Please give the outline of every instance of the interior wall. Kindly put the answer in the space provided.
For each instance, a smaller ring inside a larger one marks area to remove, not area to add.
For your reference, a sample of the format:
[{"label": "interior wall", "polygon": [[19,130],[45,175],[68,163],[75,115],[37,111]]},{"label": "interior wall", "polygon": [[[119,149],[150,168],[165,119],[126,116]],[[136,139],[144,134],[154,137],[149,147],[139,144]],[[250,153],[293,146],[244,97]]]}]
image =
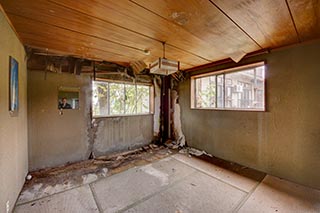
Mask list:
[{"label": "interior wall", "polygon": [[[56,73],[40,71],[29,71],[28,80],[28,96],[29,130],[29,162],[30,170],[35,170],[48,167],[52,167],[65,164],[69,162],[74,162],[88,159],[92,152],[95,157],[113,152],[126,150],[149,143],[152,139],[153,133],[153,119],[152,115],[143,115],[102,118],[91,120],[90,112],[91,100],[91,78],[87,75],[75,75],[67,73],[60,74]],[[63,110],[63,115],[59,115],[58,104],[58,90],[59,86],[76,87],[80,88],[80,110]]]},{"label": "interior wall", "polygon": [[139,115],[137,116],[130,116],[118,117],[102,118],[96,119],[95,123],[97,124],[93,149],[95,155],[99,156],[103,155],[107,153],[116,152],[120,150],[126,150],[131,149],[145,145],[151,142],[153,137],[153,130],[152,126],[153,122],[153,115]]},{"label": "interior wall", "polygon": [[[1,49],[0,54],[0,119],[0,198],[0,212],[7,212],[7,200],[11,212],[20,191],[24,183],[25,177],[28,171],[28,156],[27,133],[27,76],[24,47],[23,46],[10,26],[0,6],[0,45]],[[11,116],[9,112],[9,56],[15,57],[19,64],[19,111],[17,115]]]},{"label": "interior wall", "polygon": [[[320,76],[320,62],[319,57],[320,41],[311,43],[297,46],[271,52],[271,53],[244,60],[238,65],[266,60],[266,81],[267,112],[227,111],[190,109],[190,79],[180,84],[180,99],[183,129],[187,139],[188,145],[205,150],[215,156],[266,172],[277,176],[320,189],[320,124],[318,114],[320,110],[320,86],[319,82]],[[195,74],[227,68],[237,65],[233,64],[221,65],[214,68],[200,71],[190,74]]]},{"label": "interior wall", "polygon": [[[28,97],[29,149],[29,164],[30,170],[34,170],[47,167],[51,167],[63,164],[88,159],[89,138],[88,129],[90,122],[90,101],[86,97],[90,95],[90,77],[78,76],[70,74],[62,74],[40,71],[32,71],[28,70]],[[80,88],[79,101],[79,110],[64,110],[61,116],[58,109],[58,88],[62,86],[69,87]]]}]

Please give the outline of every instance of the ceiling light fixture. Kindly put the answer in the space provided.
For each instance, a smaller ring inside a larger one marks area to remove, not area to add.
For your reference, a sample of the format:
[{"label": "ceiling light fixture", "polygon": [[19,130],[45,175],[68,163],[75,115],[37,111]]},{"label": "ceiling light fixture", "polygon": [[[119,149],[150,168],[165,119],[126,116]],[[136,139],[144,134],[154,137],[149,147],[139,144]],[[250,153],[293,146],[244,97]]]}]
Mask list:
[{"label": "ceiling light fixture", "polygon": [[180,65],[179,61],[165,59],[165,42],[162,42],[163,46],[163,56],[164,57],[160,58],[151,64],[150,65],[150,73],[162,75],[170,75],[178,71],[179,69],[179,65]]}]

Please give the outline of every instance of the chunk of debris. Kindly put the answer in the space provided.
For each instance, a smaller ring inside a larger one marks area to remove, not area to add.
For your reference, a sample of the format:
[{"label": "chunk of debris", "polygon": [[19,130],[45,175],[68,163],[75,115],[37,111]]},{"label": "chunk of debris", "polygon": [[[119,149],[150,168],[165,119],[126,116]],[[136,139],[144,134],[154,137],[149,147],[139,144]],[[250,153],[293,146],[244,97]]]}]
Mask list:
[{"label": "chunk of debris", "polygon": [[182,154],[187,154],[188,153],[188,149],[186,148],[182,149],[178,152]]},{"label": "chunk of debris", "polygon": [[199,156],[200,156],[206,153],[207,152],[203,151],[193,148],[189,148],[188,153],[192,155]]},{"label": "chunk of debris", "polygon": [[97,180],[98,178],[98,176],[96,174],[91,173],[84,175],[82,175],[83,183],[84,184],[88,184],[93,182]]},{"label": "chunk of debris", "polygon": [[206,155],[210,157],[212,157],[212,155],[202,150],[199,150],[191,147],[187,147],[187,148],[182,149],[178,152],[182,154],[187,154],[197,156]]},{"label": "chunk of debris", "polygon": [[155,149],[159,148],[158,145],[154,144],[150,144],[149,146],[151,149]]},{"label": "chunk of debris", "polygon": [[146,151],[151,148],[147,145],[145,146],[144,146],[141,148],[145,151]]},{"label": "chunk of debris", "polygon": [[105,177],[106,177],[109,170],[107,169],[109,168],[103,168],[101,172],[102,176]]},{"label": "chunk of debris", "polygon": [[26,180],[31,180],[32,179],[32,175],[30,174],[29,173],[26,177]]},{"label": "chunk of debris", "polygon": [[121,155],[119,155],[118,157],[117,155],[116,161],[124,159],[125,158]]},{"label": "chunk of debris", "polygon": [[178,149],[179,147],[179,145],[176,141],[168,140],[165,142],[165,146],[171,149]]}]

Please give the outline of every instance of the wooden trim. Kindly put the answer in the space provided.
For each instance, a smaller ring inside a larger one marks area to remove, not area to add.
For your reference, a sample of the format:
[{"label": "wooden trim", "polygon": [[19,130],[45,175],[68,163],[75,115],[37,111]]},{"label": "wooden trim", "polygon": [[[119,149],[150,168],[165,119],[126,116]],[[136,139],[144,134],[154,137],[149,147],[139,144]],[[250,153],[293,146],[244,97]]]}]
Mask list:
[{"label": "wooden trim", "polygon": [[127,117],[142,116],[153,116],[154,113],[142,113],[140,114],[123,114],[117,115],[101,116],[93,116],[93,119],[101,119],[106,118],[104,119],[111,118],[123,117]]},{"label": "wooden trim", "polygon": [[154,86],[150,86],[149,92],[150,90],[149,96],[149,100],[150,98],[149,103],[150,101],[149,105],[150,109],[150,113],[153,114],[155,110],[155,105],[154,101],[155,103],[154,99],[155,95],[155,91]]},{"label": "wooden trim", "polygon": [[259,61],[261,62],[252,63],[240,66],[238,66],[230,68],[214,71],[209,72],[202,74],[194,75],[190,77],[191,79],[196,78],[204,77],[227,73],[234,72],[242,71],[243,70],[248,69],[259,66],[265,65],[265,61]]},{"label": "wooden trim", "polygon": [[114,83],[125,84],[138,85],[153,86],[153,83],[139,82],[135,82],[123,80],[105,79],[107,78],[95,78],[97,79],[93,81],[102,82]]},{"label": "wooden trim", "polygon": [[221,111],[236,112],[267,112],[266,109],[251,109],[245,110],[245,109],[229,108],[224,108],[226,109],[218,108],[193,108],[190,110],[202,110],[217,111]]},{"label": "wooden trim", "polygon": [[[266,78],[267,66],[265,66],[264,75],[264,105],[263,109],[257,109],[251,108],[247,110],[242,108],[225,108],[225,99],[226,95],[225,86],[226,85],[225,78],[225,74],[228,73],[236,72],[240,72],[247,69],[254,68],[259,66],[266,65],[266,60],[258,62],[244,65],[227,69],[220,70],[192,76],[190,78],[190,92],[191,90],[190,99],[190,103],[191,103],[190,107],[191,109],[200,110],[204,110],[225,111],[229,111],[260,112],[267,112],[267,88],[266,90],[267,85],[266,83],[267,79]],[[196,89],[195,82],[197,78],[206,77],[208,76],[215,76],[216,78],[216,107],[214,108],[197,108],[195,102],[196,101],[195,97]],[[224,80],[223,89],[223,95],[224,99],[223,108],[218,108],[217,105],[217,76],[223,74],[223,82]]]}]

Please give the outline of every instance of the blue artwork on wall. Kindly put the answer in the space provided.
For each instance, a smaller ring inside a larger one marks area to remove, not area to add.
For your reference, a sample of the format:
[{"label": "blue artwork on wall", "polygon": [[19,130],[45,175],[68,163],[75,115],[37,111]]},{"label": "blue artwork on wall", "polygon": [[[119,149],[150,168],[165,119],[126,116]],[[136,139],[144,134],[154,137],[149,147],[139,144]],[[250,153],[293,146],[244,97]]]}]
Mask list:
[{"label": "blue artwork on wall", "polygon": [[12,112],[17,112],[19,107],[19,93],[18,68],[18,63],[14,58],[10,56],[9,59],[9,111]]}]

